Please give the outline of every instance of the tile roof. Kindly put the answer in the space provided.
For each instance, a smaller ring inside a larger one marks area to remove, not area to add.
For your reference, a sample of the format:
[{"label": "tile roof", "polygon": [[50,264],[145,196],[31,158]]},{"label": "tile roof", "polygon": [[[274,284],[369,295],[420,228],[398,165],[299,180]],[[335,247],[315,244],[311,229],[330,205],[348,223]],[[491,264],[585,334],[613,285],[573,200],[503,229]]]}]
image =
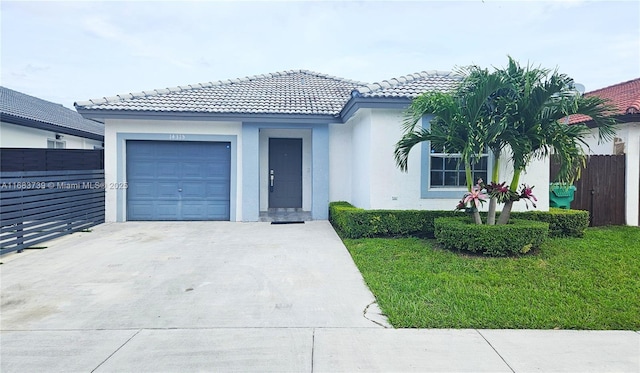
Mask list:
[{"label": "tile roof", "polygon": [[[632,80],[596,90],[586,93],[585,96],[596,96],[609,100],[611,105],[615,107],[614,115],[636,115],[640,114],[640,78]],[[579,115],[574,115],[569,119],[571,124],[590,120],[589,116]]]},{"label": "tile roof", "polygon": [[211,113],[254,114],[298,114],[339,116],[340,111],[349,99],[352,91],[364,83],[304,70],[291,70],[242,78],[147,91],[89,100],[75,103],[76,108],[92,110],[112,110]]},{"label": "tile roof", "polygon": [[400,77],[382,81],[358,88],[354,91],[353,95],[359,97],[381,97],[388,98],[395,97],[412,99],[427,91],[441,91],[443,92],[453,90],[462,77],[451,72],[435,71],[424,71],[419,73],[411,74]]},{"label": "tile roof", "polygon": [[65,133],[65,129],[74,130],[101,136],[104,136],[104,124],[92,120],[86,119],[78,113],[59,104],[41,99],[4,87],[0,86],[0,114],[4,117],[3,120],[9,121],[8,116],[60,127],[60,132]]}]

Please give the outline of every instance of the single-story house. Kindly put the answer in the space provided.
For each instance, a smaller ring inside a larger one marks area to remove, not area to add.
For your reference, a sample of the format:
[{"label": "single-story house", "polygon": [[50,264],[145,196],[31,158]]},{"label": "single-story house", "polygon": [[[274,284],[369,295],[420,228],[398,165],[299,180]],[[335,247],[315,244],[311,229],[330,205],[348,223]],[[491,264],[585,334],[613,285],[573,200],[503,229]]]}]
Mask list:
[{"label": "single-story house", "polygon": [[83,118],[80,114],[59,104],[44,100],[4,87],[0,87],[0,148],[54,148],[77,149],[102,149],[104,140],[104,124],[96,121]]},{"label": "single-story house", "polygon": [[[627,225],[639,225],[640,215],[639,211],[640,207],[640,78],[632,80],[589,92],[585,93],[585,96],[597,96],[609,100],[615,109],[614,115],[619,122],[615,139],[604,143],[598,144],[594,136],[586,141],[591,149],[587,152],[591,155],[626,155],[625,178],[625,212]],[[589,117],[574,116],[570,119],[570,123],[586,122],[589,126]],[[597,131],[593,129],[594,135]]]},{"label": "single-story house", "polygon": [[[455,159],[435,152],[427,142],[412,150],[406,174],[396,167],[393,154],[395,143],[401,138],[403,113],[413,98],[428,90],[451,90],[460,78],[450,73],[434,71],[412,74],[372,84],[368,84],[304,70],[292,70],[269,74],[105,97],[75,103],[77,111],[85,117],[105,123],[106,221],[148,220],[209,220],[260,221],[282,211],[295,211],[317,220],[327,219],[329,201],[346,201],[365,209],[436,209],[453,210],[465,191],[463,175]],[[535,185],[541,211],[548,209],[549,160],[537,160],[521,178],[522,183]],[[476,166],[476,176],[491,175],[491,163],[488,157]],[[508,180],[510,171],[504,168],[501,179]],[[523,204],[516,204],[515,209],[525,209]]]}]

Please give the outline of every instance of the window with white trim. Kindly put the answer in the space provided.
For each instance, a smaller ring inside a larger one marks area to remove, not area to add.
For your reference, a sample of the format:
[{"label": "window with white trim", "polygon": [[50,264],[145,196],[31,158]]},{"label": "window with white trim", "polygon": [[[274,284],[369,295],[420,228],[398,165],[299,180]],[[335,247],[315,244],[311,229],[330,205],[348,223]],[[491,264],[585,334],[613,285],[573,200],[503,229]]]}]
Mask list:
[{"label": "window with white trim", "polygon": [[[429,187],[434,188],[466,187],[466,175],[464,165],[460,161],[460,154],[447,154],[445,149],[439,148],[431,145],[429,157],[430,168]],[[472,169],[473,185],[479,179],[488,180],[488,152],[481,155],[479,160],[472,164]]]},{"label": "window with white trim", "polygon": [[52,139],[48,139],[47,142],[47,148],[54,149],[62,149],[66,148],[66,142],[64,141],[56,140]]},{"label": "window with white trim", "polygon": [[[466,184],[466,176],[464,166],[460,161],[461,156],[458,154],[447,154],[445,149],[432,146],[429,141],[421,142],[421,198],[428,199],[460,199],[467,189]],[[472,169],[473,185],[481,177],[486,183],[492,171],[493,156],[487,152],[481,155],[479,160],[472,165]],[[433,115],[424,115],[422,125],[428,128]]]}]

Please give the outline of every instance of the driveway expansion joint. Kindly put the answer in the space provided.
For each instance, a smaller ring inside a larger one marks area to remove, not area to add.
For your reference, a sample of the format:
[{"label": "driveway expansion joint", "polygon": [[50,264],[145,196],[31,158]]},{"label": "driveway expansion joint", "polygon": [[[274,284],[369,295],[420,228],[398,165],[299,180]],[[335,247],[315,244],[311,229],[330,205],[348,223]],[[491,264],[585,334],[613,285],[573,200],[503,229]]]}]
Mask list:
[{"label": "driveway expansion joint", "polygon": [[144,329],[138,329],[137,331],[114,351],[91,371],[92,373],[96,371],[113,356],[119,351],[135,337]]},{"label": "driveway expansion joint", "polygon": [[515,371],[511,366],[505,359],[497,350],[488,340],[481,332],[480,330],[476,329],[474,329],[486,342],[494,351],[506,365],[513,373],[515,373]]}]

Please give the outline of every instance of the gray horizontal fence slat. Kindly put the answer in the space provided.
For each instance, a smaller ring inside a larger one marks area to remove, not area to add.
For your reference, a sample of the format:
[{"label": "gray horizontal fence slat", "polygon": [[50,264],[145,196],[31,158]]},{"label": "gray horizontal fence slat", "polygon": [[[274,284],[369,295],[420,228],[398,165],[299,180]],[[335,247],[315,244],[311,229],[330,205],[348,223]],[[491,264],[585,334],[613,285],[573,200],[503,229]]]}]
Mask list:
[{"label": "gray horizontal fence slat", "polygon": [[73,225],[79,223],[96,225],[104,222],[104,215],[99,211],[93,211],[93,212],[70,218],[67,220],[58,220],[42,225],[23,230],[20,225],[14,226],[15,231],[10,233],[0,235],[0,246],[4,247],[13,244],[21,242],[28,242],[51,232],[68,232]]},{"label": "gray horizontal fence slat", "polygon": [[16,232],[27,232],[31,230],[36,231],[45,229],[48,226],[53,225],[48,223],[54,223],[54,225],[64,224],[75,219],[85,219],[96,214],[102,214],[102,220],[104,220],[104,205],[100,203],[95,203],[86,207],[86,211],[73,211],[51,217],[23,223],[16,223],[11,225],[3,226],[0,235],[0,241],[4,241],[8,238],[21,236],[25,234]]},{"label": "gray horizontal fence slat", "polygon": [[104,191],[79,190],[74,194],[66,194],[61,196],[56,194],[49,194],[46,200],[27,201],[21,204],[14,204],[6,206],[2,206],[2,211],[0,214],[0,219],[3,219],[4,217],[9,218],[10,213],[17,213],[28,214],[31,209],[42,207],[57,205],[62,205],[69,202],[81,203],[83,200],[91,198],[100,197],[104,195]]},{"label": "gray horizontal fence slat", "polygon": [[[3,184],[20,183],[25,183],[29,182],[33,183],[42,182],[48,183],[49,182],[53,182],[54,184],[59,181],[87,178],[102,177],[104,176],[104,172],[100,171],[101,172],[88,172],[69,174],[52,174],[44,175],[22,176],[17,177],[15,176],[7,176],[7,173],[0,173],[0,179]],[[7,190],[5,186],[3,189]],[[12,189],[8,189],[9,191]]]},{"label": "gray horizontal fence slat", "polygon": [[[3,232],[5,230],[5,226],[8,226],[36,220],[55,218],[60,215],[70,213],[79,210],[73,207],[68,207],[68,208],[51,211],[47,211],[46,213],[41,213],[37,215],[37,219],[34,218],[34,216],[22,217],[17,217],[13,219],[8,219],[3,221],[2,228]],[[96,200],[91,202],[92,204],[86,204],[92,206],[95,204],[102,207],[104,210],[104,204],[103,200]]]},{"label": "gray horizontal fence slat", "polygon": [[62,214],[63,213],[74,211],[82,211],[85,206],[95,202],[100,203],[104,200],[103,196],[98,196],[87,199],[79,199],[75,201],[70,201],[64,204],[49,205],[24,211],[18,211],[6,214],[0,214],[0,218],[3,226],[10,224],[16,224],[20,222],[37,220]]},{"label": "gray horizontal fence slat", "polygon": [[[19,230],[18,226],[16,226],[16,232],[6,235],[9,236],[19,237],[19,240],[11,240],[13,241],[23,241],[21,242],[31,241],[40,237],[44,234],[49,234],[52,232],[68,232],[73,226],[81,223],[88,224],[103,221],[103,214],[99,211],[94,211],[91,213],[87,214],[66,220],[67,221],[57,221],[51,224],[46,224],[42,226],[26,230]],[[6,246],[10,240],[5,239],[3,234],[2,241],[4,246]]]},{"label": "gray horizontal fence slat", "polygon": [[[34,171],[0,172],[0,237],[0,254],[23,249],[73,232],[91,227],[104,222],[105,195],[103,170],[63,170],[61,171]],[[39,189],[43,184],[45,189]]]},{"label": "gray horizontal fence slat", "polygon": [[64,211],[41,214],[38,216],[38,220],[20,219],[16,219],[11,223],[4,224],[0,229],[0,234],[13,231],[15,230],[16,225],[20,225],[24,229],[37,226],[47,222],[63,220],[73,217],[80,216],[85,213],[104,212],[104,203],[101,201],[95,201],[85,206],[85,210],[79,211],[76,209],[65,209]]},{"label": "gray horizontal fence slat", "polygon": [[[44,193],[35,195],[13,198],[0,199],[0,208],[2,208],[2,211],[13,211],[14,206],[34,202],[42,201],[43,197],[54,193]],[[87,189],[82,189],[81,191],[77,190],[62,190],[55,192],[55,198],[63,198],[76,195],[84,194],[88,194],[95,193],[95,190]]]},{"label": "gray horizontal fence slat", "polygon": [[25,249],[31,247],[40,243],[46,242],[59,237],[75,232],[82,230],[87,229],[98,224],[93,222],[74,222],[69,225],[70,229],[66,231],[53,231],[49,234],[45,234],[40,236],[36,239],[31,240],[27,242],[16,243],[15,245],[0,248],[0,255],[2,255],[14,251]]},{"label": "gray horizontal fence slat", "polygon": [[14,179],[34,177],[39,177],[62,176],[67,175],[90,174],[103,174],[105,170],[59,170],[57,171],[24,171],[4,172],[0,172],[0,178]]}]

